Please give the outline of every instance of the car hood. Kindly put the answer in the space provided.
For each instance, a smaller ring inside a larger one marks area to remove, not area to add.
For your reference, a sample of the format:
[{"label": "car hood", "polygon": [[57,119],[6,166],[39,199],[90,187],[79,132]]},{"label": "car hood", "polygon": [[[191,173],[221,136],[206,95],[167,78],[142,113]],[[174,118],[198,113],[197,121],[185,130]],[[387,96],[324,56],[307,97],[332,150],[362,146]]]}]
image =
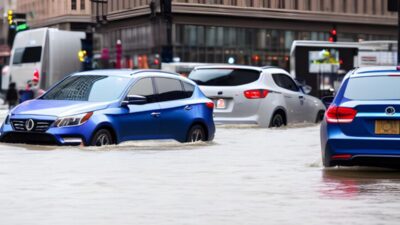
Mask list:
[{"label": "car hood", "polygon": [[74,115],[89,112],[103,109],[107,107],[111,102],[98,102],[76,101],[52,100],[44,100],[36,99],[24,102],[19,105],[12,110],[12,114],[21,115],[38,115],[60,117]]}]

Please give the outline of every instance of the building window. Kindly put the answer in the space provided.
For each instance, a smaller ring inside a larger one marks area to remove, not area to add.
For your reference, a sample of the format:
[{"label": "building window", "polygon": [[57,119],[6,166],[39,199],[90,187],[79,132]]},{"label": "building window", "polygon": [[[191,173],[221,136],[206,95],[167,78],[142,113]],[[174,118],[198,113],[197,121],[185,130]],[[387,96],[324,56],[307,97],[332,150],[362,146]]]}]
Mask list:
[{"label": "building window", "polygon": [[320,0],[319,3],[320,3],[319,6],[320,11],[324,11],[325,10],[324,3],[325,0]]},{"label": "building window", "polygon": [[260,1],[262,2],[262,7],[267,8],[271,8],[271,0],[264,0]]},{"label": "building window", "polygon": [[87,0],[80,0],[80,8],[81,10],[85,10],[85,1]]},{"label": "building window", "polygon": [[330,11],[334,12],[335,10],[335,0],[331,0],[331,2]]},{"label": "building window", "polygon": [[353,0],[353,13],[358,13],[358,0]]},{"label": "building window", "polygon": [[305,6],[304,9],[307,10],[311,10],[311,0],[305,0],[304,2]]},{"label": "building window", "polygon": [[77,8],[77,1],[75,0],[71,0],[71,10],[76,10]]},{"label": "building window", "polygon": [[253,7],[254,5],[253,4],[253,0],[245,0],[245,6],[248,7]]},{"label": "building window", "polygon": [[343,13],[346,13],[347,11],[347,0],[343,0],[342,5],[343,3],[342,7]]},{"label": "building window", "polygon": [[285,0],[278,0],[278,4],[277,8],[283,9],[284,7],[285,9]]}]

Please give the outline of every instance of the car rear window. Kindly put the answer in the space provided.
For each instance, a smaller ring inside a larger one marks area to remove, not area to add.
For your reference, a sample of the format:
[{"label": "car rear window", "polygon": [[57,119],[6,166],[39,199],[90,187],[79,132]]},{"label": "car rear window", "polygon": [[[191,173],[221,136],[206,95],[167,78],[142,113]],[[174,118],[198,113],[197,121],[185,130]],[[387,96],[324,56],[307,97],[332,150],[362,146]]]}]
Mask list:
[{"label": "car rear window", "polygon": [[254,82],[258,80],[260,76],[260,72],[259,71],[243,69],[227,69],[201,69],[195,70],[190,73],[189,78],[195,82],[199,85],[208,86],[235,86],[242,85]]},{"label": "car rear window", "polygon": [[354,100],[400,100],[400,76],[370,76],[368,77],[358,77],[350,78],[343,97]]}]

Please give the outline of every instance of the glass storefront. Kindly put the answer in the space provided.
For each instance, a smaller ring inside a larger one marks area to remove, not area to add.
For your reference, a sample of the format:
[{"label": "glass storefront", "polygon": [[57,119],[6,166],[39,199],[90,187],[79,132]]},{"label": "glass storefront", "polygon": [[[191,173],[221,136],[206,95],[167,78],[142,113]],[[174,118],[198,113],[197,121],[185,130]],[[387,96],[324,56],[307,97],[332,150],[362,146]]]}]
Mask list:
[{"label": "glass storefront", "polygon": [[[249,28],[214,26],[193,25],[187,24],[174,24],[172,34],[173,58],[181,62],[227,63],[260,66],[271,65],[289,69],[289,53],[293,40],[314,40],[325,41],[329,39],[329,32],[318,32],[272,29]],[[103,48],[108,48],[110,52],[110,65],[113,66],[112,59],[114,58],[117,40],[121,40],[123,51],[123,59],[122,66],[126,68],[159,68],[161,60],[160,58],[162,46],[157,40],[156,35],[161,35],[152,28],[151,24],[144,25],[126,28],[114,29],[104,34]],[[360,34],[340,33],[337,40],[342,41],[379,40],[392,40],[397,37],[391,36]]]}]

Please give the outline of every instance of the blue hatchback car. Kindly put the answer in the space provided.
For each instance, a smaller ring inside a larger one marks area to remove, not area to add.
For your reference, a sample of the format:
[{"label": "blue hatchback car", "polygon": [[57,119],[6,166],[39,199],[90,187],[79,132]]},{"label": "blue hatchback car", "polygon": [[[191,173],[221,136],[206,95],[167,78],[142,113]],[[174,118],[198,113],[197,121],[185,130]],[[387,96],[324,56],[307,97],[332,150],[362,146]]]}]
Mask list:
[{"label": "blue hatchback car", "polygon": [[78,73],[68,76],[53,87],[43,95],[37,99],[25,102],[19,105],[10,112],[2,126],[0,140],[4,142],[42,144],[99,146],[119,143],[131,140],[160,139],[173,139],[182,142],[209,141],[213,140],[215,129],[213,118],[213,102],[204,96],[195,83],[179,75],[156,70],[99,70]]},{"label": "blue hatchback car", "polygon": [[332,103],[326,112],[324,121],[321,126],[321,143],[323,163],[325,167],[330,167],[338,165],[351,166],[357,165],[366,166],[400,167],[400,68],[392,67],[369,67],[352,71],[346,75]]}]

